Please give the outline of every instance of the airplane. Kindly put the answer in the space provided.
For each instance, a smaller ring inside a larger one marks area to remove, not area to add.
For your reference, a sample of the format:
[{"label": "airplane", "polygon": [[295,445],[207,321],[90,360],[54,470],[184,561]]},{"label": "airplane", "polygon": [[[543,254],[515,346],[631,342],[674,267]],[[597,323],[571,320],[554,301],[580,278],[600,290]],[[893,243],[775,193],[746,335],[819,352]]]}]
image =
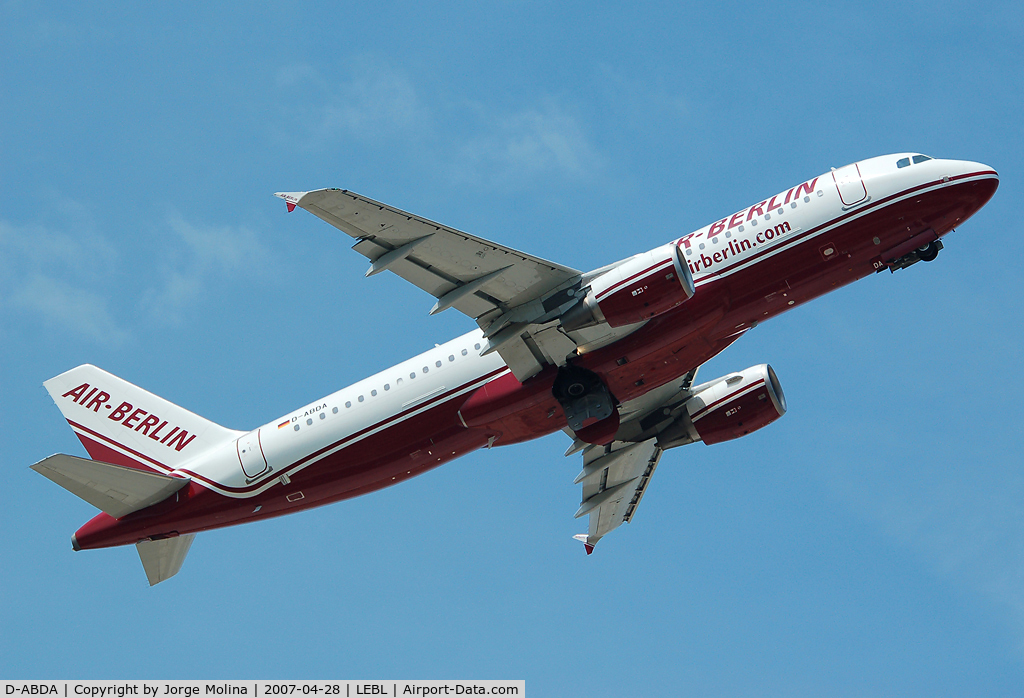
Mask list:
[{"label": "airplane", "polygon": [[857,279],[934,260],[943,246],[941,239],[984,206],[999,187],[997,171],[983,164],[902,152],[856,162],[809,179],[656,248],[591,271],[581,272],[454,229],[342,189],[279,193],[289,212],[301,207],[354,239],[353,249],[371,261],[366,277],[389,270],[435,297],[431,315],[453,308],[475,320],[477,329],[248,431],[227,429],[89,364],[76,367],[43,383],[91,458],[56,453],[30,467],[102,510],[71,537],[73,550],[135,544],[151,586],[177,574],[197,532],[287,514],[365,494],[401,482],[477,449],[514,444],[562,430],[573,440],[565,455],[582,452],[578,517],[588,517],[588,532],[576,536],[589,556],[601,538],[634,516],[665,450],[700,441],[708,445],[738,438],[772,423],[788,411],[783,389],[772,367],[764,363],[698,384],[697,369],[761,322]]}]

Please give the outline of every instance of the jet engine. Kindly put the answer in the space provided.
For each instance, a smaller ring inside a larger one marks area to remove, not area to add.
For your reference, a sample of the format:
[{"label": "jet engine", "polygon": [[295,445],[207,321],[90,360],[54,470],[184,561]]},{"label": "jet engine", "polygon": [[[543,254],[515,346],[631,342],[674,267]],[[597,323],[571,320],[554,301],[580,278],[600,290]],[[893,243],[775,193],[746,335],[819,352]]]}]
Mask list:
[{"label": "jet engine", "polygon": [[678,419],[658,434],[657,443],[661,448],[666,449],[700,440],[709,445],[738,438],[772,423],[786,412],[787,408],[783,390],[773,369],[768,364],[760,364],[695,387]]},{"label": "jet engine", "polygon": [[562,316],[562,327],[570,332],[604,322],[613,327],[641,322],[672,309],[692,297],[695,291],[692,275],[676,243],[670,243],[626,260],[594,279],[585,297]]}]

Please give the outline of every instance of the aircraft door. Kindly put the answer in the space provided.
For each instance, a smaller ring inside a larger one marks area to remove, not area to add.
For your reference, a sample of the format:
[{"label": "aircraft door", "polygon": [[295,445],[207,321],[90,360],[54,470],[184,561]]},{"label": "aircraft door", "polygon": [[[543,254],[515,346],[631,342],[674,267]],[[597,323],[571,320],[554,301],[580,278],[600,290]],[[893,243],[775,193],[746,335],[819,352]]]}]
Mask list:
[{"label": "aircraft door", "polygon": [[260,440],[260,430],[249,433],[239,438],[236,443],[237,450],[240,464],[247,479],[251,480],[269,469],[268,464],[264,456]]},{"label": "aircraft door", "polygon": [[867,200],[868,194],[858,164],[854,163],[832,171],[832,174],[844,208],[848,208]]}]

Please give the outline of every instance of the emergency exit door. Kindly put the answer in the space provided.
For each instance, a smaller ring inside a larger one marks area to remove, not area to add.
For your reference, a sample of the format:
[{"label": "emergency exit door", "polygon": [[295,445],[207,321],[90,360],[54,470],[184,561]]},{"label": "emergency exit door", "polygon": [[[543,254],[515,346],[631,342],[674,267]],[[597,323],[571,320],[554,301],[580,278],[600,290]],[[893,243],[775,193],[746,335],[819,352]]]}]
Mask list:
[{"label": "emergency exit door", "polygon": [[832,174],[844,208],[848,208],[863,202],[869,197],[858,165],[854,163],[832,171]]},{"label": "emergency exit door", "polygon": [[239,438],[236,443],[240,464],[247,479],[252,479],[268,470],[268,465],[263,453],[260,441],[260,429]]}]

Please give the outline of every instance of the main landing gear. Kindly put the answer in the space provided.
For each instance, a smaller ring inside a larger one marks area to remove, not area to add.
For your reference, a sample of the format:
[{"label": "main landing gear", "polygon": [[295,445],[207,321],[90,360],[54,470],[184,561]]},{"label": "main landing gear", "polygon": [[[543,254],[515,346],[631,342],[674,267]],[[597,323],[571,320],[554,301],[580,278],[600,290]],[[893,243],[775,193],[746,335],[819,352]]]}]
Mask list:
[{"label": "main landing gear", "polygon": [[553,395],[563,408],[569,426],[574,432],[578,432],[586,426],[602,421],[612,415],[616,410],[616,401],[600,377],[595,373],[584,368],[568,364],[559,368],[552,390]]}]

